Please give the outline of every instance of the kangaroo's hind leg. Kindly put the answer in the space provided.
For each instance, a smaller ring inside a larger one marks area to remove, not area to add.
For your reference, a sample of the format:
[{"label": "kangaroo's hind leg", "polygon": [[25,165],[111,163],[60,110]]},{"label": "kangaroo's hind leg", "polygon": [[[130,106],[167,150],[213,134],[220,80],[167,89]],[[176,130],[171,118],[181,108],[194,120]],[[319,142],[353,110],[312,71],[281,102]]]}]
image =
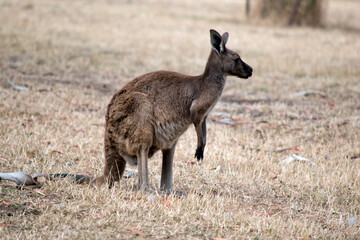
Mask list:
[{"label": "kangaroo's hind leg", "polygon": [[162,164],[162,169],[160,186],[161,190],[165,191],[167,193],[171,193],[173,184],[173,159],[175,151],[176,143],[175,143],[172,148],[162,150],[163,157]]},{"label": "kangaroo's hind leg", "polygon": [[138,190],[145,191],[145,192],[150,190],[149,176],[148,167],[148,160],[149,148],[145,147],[141,147],[138,154],[137,153],[138,163]]}]

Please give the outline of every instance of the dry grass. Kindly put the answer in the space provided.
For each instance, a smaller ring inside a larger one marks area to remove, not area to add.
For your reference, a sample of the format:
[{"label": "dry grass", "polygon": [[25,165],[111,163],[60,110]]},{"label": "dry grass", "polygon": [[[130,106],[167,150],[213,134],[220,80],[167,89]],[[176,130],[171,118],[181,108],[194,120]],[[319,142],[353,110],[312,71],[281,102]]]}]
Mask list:
[{"label": "dry grass", "polygon": [[[0,99],[0,172],[24,171],[29,173],[48,172],[88,172],[92,175],[101,175],[103,160],[104,111],[113,93],[129,80],[143,73],[159,69],[173,70],[189,74],[199,74],[202,70],[210,50],[208,29],[213,28],[230,33],[228,47],[241,52],[244,60],[254,68],[254,76],[249,80],[241,80],[229,77],[223,100],[233,104],[229,106],[218,105],[213,112],[226,111],[239,124],[232,126],[208,123],[208,143],[203,163],[193,165],[196,137],[192,126],[179,141],[175,158],[175,188],[191,192],[187,198],[179,199],[172,197],[151,199],[135,190],[136,178],[123,180],[111,190],[105,188],[97,189],[73,184],[68,181],[47,182],[39,189],[19,189],[12,183],[0,181],[0,239],[85,239],[140,238],[203,239],[225,238],[230,239],[360,239],[359,221],[360,207],[359,179],[360,131],[360,40],[359,1],[329,1],[329,18],[327,27],[321,29],[269,27],[248,24],[243,16],[244,6],[237,1],[184,1],[171,3],[167,1],[100,1],[0,0],[0,7]],[[157,188],[160,176],[160,153],[150,161],[152,187]],[[315,161],[316,166],[304,163],[282,165],[278,162],[294,153]],[[322,91],[326,96],[295,97],[294,93],[311,89]],[[16,92],[6,84],[6,79],[30,88],[29,92]],[[349,225],[347,220],[357,216],[355,223]],[[235,108],[238,103],[245,108]],[[220,171],[213,172],[220,165]]]}]

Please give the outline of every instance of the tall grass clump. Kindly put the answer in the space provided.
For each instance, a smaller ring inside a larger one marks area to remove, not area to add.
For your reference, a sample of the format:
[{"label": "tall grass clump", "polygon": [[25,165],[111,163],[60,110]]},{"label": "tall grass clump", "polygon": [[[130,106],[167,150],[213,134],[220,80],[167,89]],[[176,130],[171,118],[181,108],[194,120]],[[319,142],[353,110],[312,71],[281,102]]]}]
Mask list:
[{"label": "tall grass clump", "polygon": [[256,6],[256,15],[262,19],[267,19],[274,23],[278,24],[299,25],[319,26],[323,24],[325,0],[259,0]]}]

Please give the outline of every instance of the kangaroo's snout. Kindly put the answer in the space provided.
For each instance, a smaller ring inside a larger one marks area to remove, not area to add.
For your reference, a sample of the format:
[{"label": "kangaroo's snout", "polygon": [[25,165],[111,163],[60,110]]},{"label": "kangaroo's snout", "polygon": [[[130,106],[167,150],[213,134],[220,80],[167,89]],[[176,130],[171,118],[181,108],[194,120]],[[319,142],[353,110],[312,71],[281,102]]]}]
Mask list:
[{"label": "kangaroo's snout", "polygon": [[244,74],[241,76],[239,77],[247,79],[248,78],[252,76],[253,71],[252,67],[247,64],[243,61],[242,62],[242,66]]},{"label": "kangaroo's snout", "polygon": [[247,77],[245,78],[248,78],[252,76],[253,71],[252,67],[251,67],[245,63],[244,64],[246,65],[245,69],[247,70],[245,70],[247,73]]}]

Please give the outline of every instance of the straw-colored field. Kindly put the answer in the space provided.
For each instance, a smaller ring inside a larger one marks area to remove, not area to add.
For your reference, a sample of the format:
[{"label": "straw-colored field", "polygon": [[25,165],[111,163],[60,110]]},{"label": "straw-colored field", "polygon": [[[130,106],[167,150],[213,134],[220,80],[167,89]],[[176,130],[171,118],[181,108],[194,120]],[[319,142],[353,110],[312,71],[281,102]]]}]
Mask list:
[{"label": "straw-colored field", "polygon": [[[209,28],[230,33],[228,47],[240,53],[243,60],[254,68],[254,76],[247,80],[229,77],[221,101],[213,110],[208,126],[208,135],[204,161],[198,164],[193,157],[196,149],[196,134],[192,126],[179,140],[175,156],[174,188],[190,192],[186,198],[154,196],[136,191],[137,177],[122,180],[111,189],[76,185],[69,180],[55,181],[43,181],[41,188],[18,188],[13,182],[0,181],[0,239],[151,239],[155,238],[192,239],[360,239],[360,2],[353,0],[329,0],[325,27],[319,28],[272,26],[247,20],[244,15],[244,1],[186,0],[180,1],[144,0],[140,1],[0,0],[0,172],[55,173],[70,173],[85,172],[98,177],[103,171],[103,149],[104,117],[107,105],[113,94],[127,82],[146,72],[163,69],[176,71],[191,75],[202,74],[210,49]],[[157,153],[149,163],[151,184],[154,189],[158,189],[161,165],[161,154]],[[294,153],[313,162],[278,163]],[[29,89],[21,92],[14,90],[6,80]]]}]

